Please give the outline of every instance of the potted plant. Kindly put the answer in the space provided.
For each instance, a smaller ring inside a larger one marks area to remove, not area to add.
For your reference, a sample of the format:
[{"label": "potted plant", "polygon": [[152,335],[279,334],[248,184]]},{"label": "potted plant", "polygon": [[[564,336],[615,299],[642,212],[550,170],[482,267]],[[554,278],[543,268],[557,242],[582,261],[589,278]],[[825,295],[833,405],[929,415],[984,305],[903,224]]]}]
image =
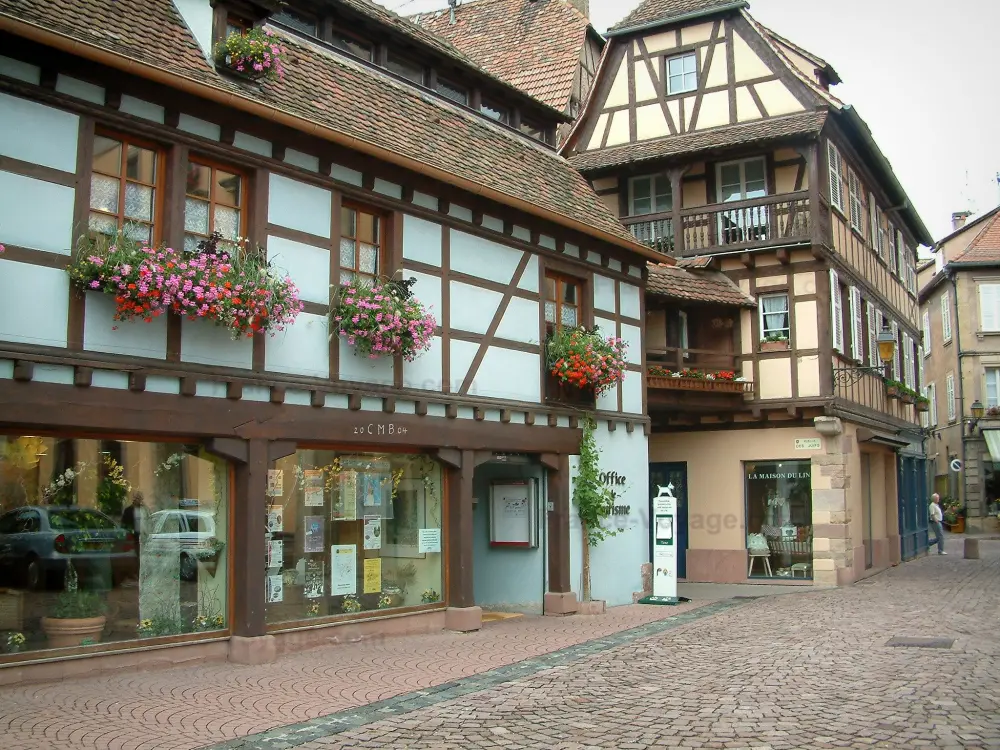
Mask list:
[{"label": "potted plant", "polygon": [[943,521],[953,533],[963,533],[965,530],[965,510],[959,500],[951,498],[945,498],[942,500],[943,516]]},{"label": "potted plant", "polygon": [[763,352],[788,350],[790,347],[788,336],[781,333],[772,333],[764,337],[760,342],[760,351]]},{"label": "potted plant", "polygon": [[7,635],[6,641],[7,653],[19,653],[24,646],[26,639],[22,632],[12,632]]},{"label": "potted plant", "polygon": [[402,356],[404,360],[411,361],[430,348],[436,323],[434,316],[413,296],[412,289],[416,279],[394,280],[381,278],[373,281],[353,281],[342,284],[337,291],[329,314],[330,338],[339,337],[355,348],[357,353],[373,359],[385,356]]},{"label": "potted plant", "polygon": [[890,379],[885,379],[886,395],[891,399],[901,397],[902,390],[905,386],[900,382]]},{"label": "potted plant", "polygon": [[430,588],[423,591],[421,595],[421,601],[426,604],[438,602],[440,597],[437,591]]},{"label": "potted plant", "polygon": [[41,626],[47,637],[50,647],[57,648],[83,645],[84,641],[94,643],[98,642],[106,624],[106,604],[99,592],[81,591],[78,587],[78,577],[72,562],[68,562],[64,579],[64,589],[54,604],[49,615],[41,618]]},{"label": "potted plant", "polygon": [[413,563],[407,563],[391,571],[387,571],[383,578],[382,587],[382,593],[390,598],[391,602],[390,606],[395,607],[402,606],[408,586],[416,577],[416,570]]},{"label": "potted plant", "polygon": [[352,595],[346,595],[343,600],[342,605],[342,611],[346,613],[356,613],[361,611],[362,605],[356,596]]},{"label": "potted plant", "polygon": [[597,326],[591,329],[580,327],[561,327],[550,334],[546,343],[546,364],[549,375],[557,390],[556,399],[574,402],[587,401],[621,382],[624,378],[626,342],[616,337],[603,338]]},{"label": "potted plant", "polygon": [[272,31],[255,27],[244,31],[231,32],[222,43],[216,44],[215,53],[216,65],[223,66],[231,72],[251,80],[268,79],[284,80],[284,70],[283,61],[288,49],[278,44]]}]

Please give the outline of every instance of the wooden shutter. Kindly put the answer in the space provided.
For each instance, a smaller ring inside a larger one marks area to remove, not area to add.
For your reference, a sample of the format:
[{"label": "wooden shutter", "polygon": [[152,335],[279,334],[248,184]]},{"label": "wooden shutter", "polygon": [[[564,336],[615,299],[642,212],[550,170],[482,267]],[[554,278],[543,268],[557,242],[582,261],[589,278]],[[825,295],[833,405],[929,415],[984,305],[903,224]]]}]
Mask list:
[{"label": "wooden shutter", "polygon": [[844,340],[843,321],[842,298],[838,275],[834,269],[830,269],[830,279],[831,311],[832,323],[831,327],[833,348],[844,354]]},{"label": "wooden shutter", "polygon": [[880,236],[879,231],[879,223],[878,210],[873,193],[869,193],[870,242],[872,247],[878,254],[881,258],[883,255],[883,249],[879,241]]},{"label": "wooden shutter", "polygon": [[888,230],[888,264],[892,273],[898,273],[898,266],[897,233],[894,229],[891,223],[889,223]]},{"label": "wooden shutter", "polygon": [[919,383],[922,387],[925,382],[924,355],[924,346],[918,346],[917,353],[917,366]]},{"label": "wooden shutter", "polygon": [[949,421],[954,421],[956,417],[955,391],[954,384],[954,374],[949,374],[946,378],[946,394],[947,412]]},{"label": "wooden shutter", "polygon": [[932,383],[928,385],[928,397],[930,401],[930,410],[929,408],[930,422],[931,426],[937,426],[938,422],[938,413],[936,395],[936,385]]},{"label": "wooden shutter", "polygon": [[864,363],[863,319],[862,300],[860,291],[857,287],[851,286],[850,292],[851,338],[851,351],[853,359],[860,363]]},{"label": "wooden shutter", "polygon": [[931,338],[930,315],[929,310],[924,310],[922,317],[923,341],[923,346],[929,350],[931,347]]},{"label": "wooden shutter", "polygon": [[877,348],[877,335],[880,329],[877,312],[871,301],[867,302],[868,324],[869,366],[880,366],[881,362],[879,360]]},{"label": "wooden shutter", "polygon": [[893,379],[897,381],[903,381],[904,379],[901,368],[901,347],[899,343],[899,329],[896,321],[891,321],[890,326],[890,330],[896,343],[893,360]]},{"label": "wooden shutter", "polygon": [[841,158],[838,151],[832,142],[828,142],[828,166],[830,194],[830,200],[832,205],[843,211],[844,209],[844,203],[843,188],[841,174]]},{"label": "wooden shutter", "polygon": [[993,331],[1000,330],[1000,315],[998,315],[998,303],[1000,303],[1000,286],[991,284],[983,284],[979,286],[980,308],[980,330],[987,331]]},{"label": "wooden shutter", "polygon": [[904,381],[907,386],[915,389],[917,385],[916,380],[913,357],[913,345],[909,334],[903,333],[902,337],[903,347],[903,363]]},{"label": "wooden shutter", "polygon": [[900,278],[902,278],[903,270],[905,268],[906,254],[906,249],[903,240],[902,233],[897,229],[895,233],[896,243],[896,264]]},{"label": "wooden shutter", "polygon": [[942,332],[942,337],[945,342],[950,341],[952,337],[950,314],[950,296],[948,291],[943,291],[941,298],[941,310]]}]

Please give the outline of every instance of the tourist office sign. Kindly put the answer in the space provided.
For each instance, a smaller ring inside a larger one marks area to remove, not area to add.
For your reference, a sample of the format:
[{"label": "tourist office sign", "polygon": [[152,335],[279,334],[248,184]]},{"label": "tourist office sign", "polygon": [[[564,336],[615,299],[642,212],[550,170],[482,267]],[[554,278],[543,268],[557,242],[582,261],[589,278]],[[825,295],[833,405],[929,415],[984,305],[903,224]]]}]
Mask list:
[{"label": "tourist office sign", "polygon": [[677,594],[677,536],[676,531],[677,501],[673,494],[673,483],[664,486],[657,486],[658,494],[652,499],[653,511],[653,522],[651,526],[653,557],[653,595],[640,599],[638,603],[653,604],[676,604],[687,599],[679,598]]}]

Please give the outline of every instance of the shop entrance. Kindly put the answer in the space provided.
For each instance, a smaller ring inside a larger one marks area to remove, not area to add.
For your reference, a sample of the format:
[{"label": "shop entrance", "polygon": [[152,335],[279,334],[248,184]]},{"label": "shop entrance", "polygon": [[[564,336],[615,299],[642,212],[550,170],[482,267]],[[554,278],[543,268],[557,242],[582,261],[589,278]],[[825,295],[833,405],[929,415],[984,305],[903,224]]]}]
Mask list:
[{"label": "shop entrance", "polygon": [[532,455],[496,454],[494,458],[476,467],[473,479],[473,582],[475,603],[486,612],[542,614],[546,580],[547,542],[545,469]]},{"label": "shop entrance", "polygon": [[[672,491],[676,501],[677,524],[676,528],[677,578],[686,578],[686,553],[688,546],[688,527],[687,462],[659,462],[649,464],[649,475],[650,479],[648,517],[652,519],[652,500],[658,493],[658,486],[666,487],[672,483]],[[648,539],[649,549],[649,560],[653,560],[652,538]]]}]

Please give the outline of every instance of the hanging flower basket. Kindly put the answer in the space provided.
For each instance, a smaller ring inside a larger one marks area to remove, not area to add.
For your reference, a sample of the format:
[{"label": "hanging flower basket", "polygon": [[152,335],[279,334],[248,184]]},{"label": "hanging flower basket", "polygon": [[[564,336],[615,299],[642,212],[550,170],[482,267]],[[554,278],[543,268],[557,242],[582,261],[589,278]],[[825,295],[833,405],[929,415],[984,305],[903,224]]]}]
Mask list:
[{"label": "hanging flower basket", "polygon": [[232,73],[251,80],[268,79],[284,79],[284,70],[283,62],[287,49],[277,43],[272,31],[254,27],[243,33],[234,31],[222,42],[216,45],[215,52],[216,64],[225,68]]},{"label": "hanging flower basket", "polygon": [[583,327],[572,328],[564,327],[551,334],[547,341],[547,369],[558,383],[584,390],[592,390],[595,395],[615,386],[624,380],[626,343],[621,339],[613,337],[605,339],[600,335],[598,327],[589,330]]},{"label": "hanging flower basket", "polygon": [[141,320],[148,322],[167,312],[175,312],[193,320],[208,319],[228,329],[234,339],[260,332],[276,333],[292,323],[303,308],[296,286],[288,276],[282,278],[271,269],[261,248],[251,248],[245,239],[226,248],[222,236],[217,233],[201,243],[196,251],[176,250],[165,246],[152,247],[132,241],[123,234],[81,240],[68,272],[72,283],[83,291],[99,291],[114,297],[116,304],[115,321]]},{"label": "hanging flower basket", "polygon": [[374,281],[360,281],[345,283],[338,290],[330,312],[330,338],[341,337],[360,354],[372,358],[398,355],[411,362],[430,347],[436,324],[434,316],[412,294],[413,279],[403,281],[379,279]]}]

